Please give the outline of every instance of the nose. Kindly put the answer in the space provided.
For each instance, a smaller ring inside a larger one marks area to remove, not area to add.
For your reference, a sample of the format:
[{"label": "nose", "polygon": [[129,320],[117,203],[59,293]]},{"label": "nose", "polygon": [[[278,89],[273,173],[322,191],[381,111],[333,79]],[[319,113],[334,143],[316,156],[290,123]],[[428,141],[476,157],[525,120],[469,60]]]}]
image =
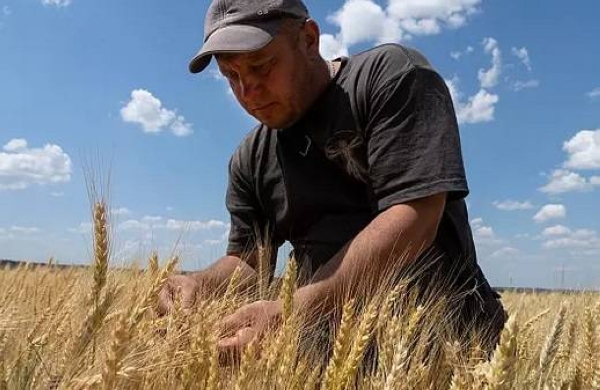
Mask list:
[{"label": "nose", "polygon": [[244,75],[243,77],[239,77],[239,93],[241,98],[246,102],[251,102],[255,99],[257,95],[260,90],[260,82],[259,78],[252,75]]}]

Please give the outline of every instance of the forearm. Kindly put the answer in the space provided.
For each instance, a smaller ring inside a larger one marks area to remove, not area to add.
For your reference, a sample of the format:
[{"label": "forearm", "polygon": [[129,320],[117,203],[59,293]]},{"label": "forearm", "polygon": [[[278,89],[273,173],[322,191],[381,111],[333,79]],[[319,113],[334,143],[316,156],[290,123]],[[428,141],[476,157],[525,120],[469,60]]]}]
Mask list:
[{"label": "forearm", "polygon": [[316,272],[312,283],[298,289],[295,297],[296,303],[306,308],[318,308],[328,311],[338,306],[335,302],[350,291],[362,291],[373,292],[379,284],[389,276],[391,270],[398,271],[414,260],[424,250],[431,246],[435,237],[441,211],[438,204],[435,210],[429,210],[430,215],[417,212],[413,207],[401,205],[389,209],[378,216],[352,240],[348,243],[329,261]]},{"label": "forearm", "polygon": [[201,271],[194,273],[194,277],[199,281],[201,290],[209,291],[224,292],[228,284],[230,279],[237,267],[240,267],[241,274],[240,275],[238,290],[243,291],[247,291],[253,289],[256,284],[257,278],[257,274],[255,270],[238,256],[223,256],[209,267]]}]

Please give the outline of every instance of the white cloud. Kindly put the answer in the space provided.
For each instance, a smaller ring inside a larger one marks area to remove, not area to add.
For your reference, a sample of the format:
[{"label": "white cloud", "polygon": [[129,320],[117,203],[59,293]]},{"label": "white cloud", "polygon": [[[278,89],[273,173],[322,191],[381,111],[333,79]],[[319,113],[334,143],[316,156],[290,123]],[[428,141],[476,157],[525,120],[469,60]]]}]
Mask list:
[{"label": "white cloud", "polygon": [[17,152],[22,151],[27,149],[27,141],[24,139],[11,139],[7,144],[3,146],[3,150],[7,152]]},{"label": "white cloud", "polygon": [[531,89],[539,87],[540,83],[539,80],[531,79],[533,80],[523,81],[515,81],[511,86],[513,90],[517,92],[526,89]]},{"label": "white cloud", "polygon": [[445,80],[453,100],[458,122],[461,123],[473,124],[485,122],[489,122],[494,120],[495,106],[498,103],[499,99],[498,95],[492,94],[483,89],[473,96],[469,97],[466,102],[462,100],[462,93],[458,87],[459,81],[457,77],[451,80]]},{"label": "white cloud", "polygon": [[119,224],[119,230],[148,230],[150,229],[150,225],[146,223],[138,221],[139,220],[130,219]]},{"label": "white cloud", "polygon": [[113,215],[130,215],[131,213],[131,212],[128,208],[124,207],[120,207],[120,208],[111,209],[110,212]]},{"label": "white cloud", "polygon": [[487,70],[481,69],[479,70],[478,77],[482,88],[491,88],[495,87],[498,83],[500,76],[502,72],[502,59],[501,52],[499,48],[498,42],[493,38],[488,37],[483,40],[484,51],[492,56],[492,64],[491,68]]},{"label": "white cloud", "polygon": [[[424,23],[436,25],[440,28],[443,26],[454,28],[461,27],[466,23],[467,17],[477,12],[480,0],[430,0],[426,1],[420,0],[389,0],[388,12],[390,16],[402,21],[415,21],[415,24]],[[408,30],[410,33],[417,34],[417,32]]]},{"label": "white cloud", "polygon": [[532,70],[531,62],[527,48],[523,47],[519,49],[513,47],[511,51],[513,55],[517,57],[528,70],[530,73]]},{"label": "white cloud", "polygon": [[520,254],[521,253],[518,249],[511,247],[504,247],[494,252],[490,255],[490,258],[495,259],[500,259],[504,260],[517,258]]},{"label": "white cloud", "polygon": [[494,121],[495,104],[500,100],[497,95],[488,93],[488,92],[482,89],[475,95],[469,98],[468,102],[465,104],[459,105],[458,114],[459,122],[471,124]]},{"label": "white cloud", "polygon": [[599,97],[600,97],[600,87],[597,87],[587,93],[587,96],[592,99]]},{"label": "white cloud", "polygon": [[476,227],[474,232],[477,237],[484,238],[492,238],[496,235],[495,234],[492,227],[482,226],[478,227]]},{"label": "white cloud", "polygon": [[567,235],[571,233],[571,231],[569,228],[562,225],[555,225],[557,226],[549,227],[543,230],[542,235],[545,236],[562,236]]},{"label": "white cloud", "polygon": [[476,218],[471,221],[471,223],[473,232],[476,237],[483,238],[492,238],[496,235],[495,234],[492,228],[488,226],[484,226],[484,222],[482,218]]},{"label": "white cloud", "polygon": [[583,130],[579,132],[571,139],[565,142],[562,149],[570,155],[564,165],[566,168],[583,170],[586,169],[600,169],[600,129],[595,130]]},{"label": "white cloud", "polygon": [[504,240],[500,239],[496,234],[494,230],[491,226],[487,226],[484,222],[482,218],[474,218],[470,223],[472,228],[473,236],[475,242],[478,247],[485,247],[487,251],[495,248],[504,243]]},{"label": "white cloud", "polygon": [[145,133],[159,133],[169,127],[175,136],[182,137],[190,135],[193,133],[191,124],[185,122],[185,118],[177,114],[176,110],[170,110],[163,107],[162,102],[148,91],[143,89],[139,89],[131,91],[131,100],[121,110],[121,116],[124,121],[141,125]]},{"label": "white cloud", "polygon": [[185,137],[190,135],[194,133],[193,132],[192,125],[186,122],[185,123],[185,118],[182,116],[177,116],[177,117],[173,122],[170,127],[174,135],[178,137]]},{"label": "white cloud", "polygon": [[475,226],[479,226],[483,224],[483,219],[481,218],[476,218],[472,220],[471,221],[471,225]]},{"label": "white cloud", "polygon": [[552,172],[549,183],[540,189],[543,192],[554,194],[570,192],[580,192],[591,191],[600,186],[600,176],[585,177],[578,173],[571,170],[596,170],[600,169],[600,129],[596,130],[583,130],[579,132],[572,138],[563,144],[563,151],[567,152],[568,156],[566,161],[562,164],[565,169],[557,169]]},{"label": "white cloud", "polygon": [[11,231],[18,234],[28,235],[35,234],[40,232],[40,229],[35,227],[24,227],[14,226],[10,228],[10,232]]},{"label": "white cloud", "polygon": [[579,192],[590,191],[594,189],[594,187],[599,186],[598,177],[586,178],[577,173],[568,170],[558,169],[553,171],[550,177],[550,182],[545,186],[540,188],[540,191],[551,194],[557,194],[571,192]]},{"label": "white cloud", "polygon": [[498,201],[493,202],[493,205],[497,208],[504,211],[527,210],[534,208],[533,204],[529,201],[524,202],[520,202],[511,200],[507,200],[502,202]]},{"label": "white cloud", "polygon": [[159,216],[144,216],[142,219],[143,222],[148,223],[157,223],[163,220],[163,217]]},{"label": "white cloud", "polygon": [[227,228],[228,224],[222,221],[215,220],[205,221],[207,222],[199,221],[183,221],[179,220],[169,219],[164,227],[169,230],[189,230],[193,231],[223,228],[223,229]]},{"label": "white cloud", "polygon": [[7,16],[11,15],[12,13],[12,11],[9,6],[5,5],[2,8],[2,15]]},{"label": "white cloud", "polygon": [[220,229],[229,229],[229,224],[219,220],[199,221],[189,220],[191,221],[170,219],[166,220],[159,216],[145,216],[140,220],[130,219],[119,224],[119,230],[137,230],[164,229],[172,231],[194,231]]},{"label": "white cloud", "polygon": [[224,242],[223,240],[217,239],[208,239],[203,241],[203,244],[210,246],[214,246],[223,244]]},{"label": "white cloud", "polygon": [[64,7],[70,6],[69,5],[73,2],[70,0],[42,0],[42,4],[46,6]]},{"label": "white cloud", "polygon": [[3,146],[4,152],[0,152],[0,190],[14,190],[25,189],[34,184],[42,185],[52,183],[68,182],[71,177],[72,167],[70,158],[59,145],[47,144],[41,148],[29,148],[26,140],[22,139],[13,139]]},{"label": "white cloud", "polygon": [[93,228],[93,226],[91,222],[82,222],[78,227],[72,228],[67,229],[67,231],[71,233],[82,234],[88,234],[92,232]]},{"label": "white cloud", "polygon": [[554,238],[547,241],[542,246],[547,249],[560,249],[583,250],[595,250],[600,249],[600,236],[597,231],[586,229],[580,229],[570,232],[565,235],[558,238]]},{"label": "white cloud", "polygon": [[346,46],[350,46],[359,43],[368,41],[387,42],[394,42],[400,40],[402,36],[397,20],[391,17],[377,4],[370,0],[349,0],[337,11],[332,15],[327,18],[329,22],[336,24],[341,28],[337,38]]},{"label": "white cloud", "polygon": [[348,56],[348,49],[343,42],[330,34],[323,34],[320,38],[320,51],[323,58],[331,60],[339,57]]},{"label": "white cloud", "polygon": [[541,209],[533,218],[534,221],[540,223],[546,222],[553,219],[560,219],[566,217],[566,209],[564,205],[556,204],[550,204],[542,207]]},{"label": "white cloud", "polygon": [[339,27],[339,31],[336,35],[324,34],[321,38],[322,42],[321,51],[325,59],[347,54],[349,46],[356,44],[373,41],[377,43],[394,42],[410,39],[412,35],[430,35],[440,33],[443,28],[457,28],[465,25],[469,16],[477,12],[477,7],[482,0],[429,0],[425,2],[421,0],[388,0],[386,9],[372,0],[347,0],[341,8],[328,17],[328,21]]},{"label": "white cloud", "polygon": [[450,53],[450,55],[453,59],[458,60],[463,56],[466,55],[471,54],[474,50],[475,49],[471,46],[469,46],[463,51],[454,51]]}]

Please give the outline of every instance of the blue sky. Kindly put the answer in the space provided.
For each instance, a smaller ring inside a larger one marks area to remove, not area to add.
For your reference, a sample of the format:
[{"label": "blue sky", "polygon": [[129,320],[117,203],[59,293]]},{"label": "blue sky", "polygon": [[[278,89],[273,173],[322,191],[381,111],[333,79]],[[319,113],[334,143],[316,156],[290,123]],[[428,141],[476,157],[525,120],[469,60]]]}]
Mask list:
[{"label": "blue sky", "polygon": [[[63,263],[90,261],[90,206],[86,189],[86,172],[105,177],[111,172],[109,189],[115,263],[126,263],[146,256],[155,248],[164,257],[174,250],[181,254],[184,268],[202,268],[223,253],[229,218],[224,206],[228,157],[255,122],[240,109],[214,68],[198,76],[187,73],[187,62],[201,45],[204,13],[209,1],[109,0],[0,0],[0,258],[43,260],[53,256]],[[430,59],[451,88],[460,123],[464,157],[471,191],[467,201],[481,265],[493,285],[600,287],[600,53],[598,49],[600,2],[588,0],[569,6],[554,0],[543,2],[466,0],[306,1],[308,8],[321,27],[323,56],[354,53],[382,42],[396,41],[418,48]]]}]

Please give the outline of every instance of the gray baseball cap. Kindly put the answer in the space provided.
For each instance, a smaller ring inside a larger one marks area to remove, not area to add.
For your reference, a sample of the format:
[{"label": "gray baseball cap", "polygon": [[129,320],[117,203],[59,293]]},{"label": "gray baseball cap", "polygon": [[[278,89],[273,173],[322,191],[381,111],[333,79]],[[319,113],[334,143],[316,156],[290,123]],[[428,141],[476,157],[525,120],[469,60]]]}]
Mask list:
[{"label": "gray baseball cap", "polygon": [[189,63],[189,70],[193,73],[198,73],[205,69],[209,64],[213,54],[224,52],[234,53],[258,50],[264,47],[276,36],[285,17],[300,18],[309,18],[308,9],[301,0],[213,0],[206,14],[204,28],[204,44],[200,50]]}]

